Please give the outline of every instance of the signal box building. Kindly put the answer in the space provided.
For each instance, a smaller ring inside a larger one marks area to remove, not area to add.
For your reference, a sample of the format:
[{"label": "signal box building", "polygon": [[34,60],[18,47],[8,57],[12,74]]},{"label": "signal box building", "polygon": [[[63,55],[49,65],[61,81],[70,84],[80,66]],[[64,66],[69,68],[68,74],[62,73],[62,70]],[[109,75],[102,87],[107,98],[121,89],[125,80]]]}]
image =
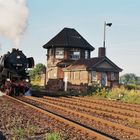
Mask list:
[{"label": "signal box building", "polygon": [[46,84],[48,89],[53,90],[64,90],[64,86],[63,81],[67,82],[67,88],[68,90],[75,89],[83,90],[92,85],[97,84],[101,86],[105,86],[110,87],[115,86],[119,84],[119,74],[122,70],[106,56],[106,48],[103,47],[99,48],[98,57],[95,57],[91,58],[91,53],[94,49],[94,47],[89,44],[75,29],[67,28],[65,28],[61,31],[53,38],[47,43],[42,47],[46,49],[47,49],[47,59]]}]

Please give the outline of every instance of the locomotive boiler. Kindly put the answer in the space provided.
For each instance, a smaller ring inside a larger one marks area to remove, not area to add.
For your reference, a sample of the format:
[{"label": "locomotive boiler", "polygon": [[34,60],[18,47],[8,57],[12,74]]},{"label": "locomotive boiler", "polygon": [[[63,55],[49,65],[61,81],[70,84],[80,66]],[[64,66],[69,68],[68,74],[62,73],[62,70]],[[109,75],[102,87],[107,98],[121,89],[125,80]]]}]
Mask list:
[{"label": "locomotive boiler", "polygon": [[31,57],[27,58],[23,52],[21,50],[17,49],[13,49],[12,52],[8,52],[8,53],[1,56],[0,61],[0,90],[4,92],[9,95],[19,95],[20,93],[24,94],[28,89],[29,77],[27,71],[28,68],[30,68],[34,67],[34,59]]}]

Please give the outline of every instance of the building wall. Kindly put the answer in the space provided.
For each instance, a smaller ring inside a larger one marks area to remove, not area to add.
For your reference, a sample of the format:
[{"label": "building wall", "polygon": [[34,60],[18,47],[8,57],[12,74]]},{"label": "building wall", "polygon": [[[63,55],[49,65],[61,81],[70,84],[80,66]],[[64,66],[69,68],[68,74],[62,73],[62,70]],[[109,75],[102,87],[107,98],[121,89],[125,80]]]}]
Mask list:
[{"label": "building wall", "polygon": [[[107,77],[106,82],[106,86],[109,87],[117,86],[119,83],[119,73],[117,72],[105,72]],[[102,72],[97,72],[97,81],[99,84],[101,80],[101,76]],[[113,73],[114,76],[113,77],[111,76]]]},{"label": "building wall", "polygon": [[[82,70],[78,70],[76,71],[65,71],[64,74],[65,76],[63,77],[67,77],[67,90],[69,91],[74,90],[78,92],[83,92],[87,91],[88,87],[88,86],[99,85],[101,86],[101,78],[102,72],[96,71],[96,75],[93,81],[92,76],[92,72],[90,71]],[[111,72],[106,72],[106,85],[104,86],[109,87],[117,86],[119,82],[119,81],[118,77],[119,79],[118,73],[114,73],[115,78],[112,81],[111,78]],[[65,84],[65,79],[64,82]]]},{"label": "building wall", "polygon": [[78,70],[76,71],[65,71],[65,76],[67,76],[68,80],[68,82],[75,85],[86,84],[87,84],[89,79],[88,74],[88,72],[84,70]]},{"label": "building wall", "polygon": [[[50,79],[64,79],[64,73],[62,68],[57,67],[57,64],[63,60],[67,60],[71,58],[69,58],[69,53],[72,48],[64,48],[64,58],[62,59],[56,59],[55,52],[56,52],[56,48],[55,48],[51,47],[53,48],[47,49],[47,65],[46,78],[46,82]],[[76,83],[80,84],[78,83],[80,83],[79,78],[81,78],[80,81],[81,79],[81,83],[87,83],[87,72],[82,72],[82,74],[81,75],[77,74],[80,72],[71,72],[70,77],[71,75],[70,82],[71,82],[75,84]],[[79,49],[80,51],[80,58],[85,58],[85,50],[83,49]],[[89,58],[90,56],[90,50],[89,52]],[[86,79],[85,77],[86,74]]]},{"label": "building wall", "polygon": [[[88,86],[97,85],[101,85],[102,72],[96,71],[96,77],[93,81],[92,78],[92,73],[93,72],[84,70],[70,71],[64,71],[60,68],[56,67],[48,72],[49,74],[47,86],[50,91],[64,90],[65,88],[65,83],[67,79],[67,89],[68,91],[75,90],[81,92],[83,92],[87,90]],[[106,87],[110,87],[117,86],[119,83],[119,73],[114,73],[114,79],[111,79],[111,73],[113,72],[106,72]],[[56,73],[57,73],[57,75],[53,74]]]},{"label": "building wall", "polygon": [[[95,84],[101,85],[102,75],[103,71],[106,75],[106,82],[105,86],[111,87],[115,86],[119,84],[119,73],[117,72],[115,72],[112,74],[113,72],[107,71],[107,69],[115,69],[109,63],[105,61],[103,62],[98,66],[97,67],[98,71],[95,71],[96,73],[95,77],[93,79],[93,73],[91,72],[95,70],[90,71],[84,70],[73,70],[69,71],[63,70],[66,68],[63,68],[57,67],[57,64],[63,60],[68,60],[69,58],[69,56],[70,48],[64,48],[64,55],[63,59],[56,59],[55,54],[55,48],[51,48],[53,49],[48,49],[47,65],[46,82],[49,89],[50,87],[50,90],[53,90],[55,86],[55,90],[65,89],[64,88],[65,79],[67,76],[68,89],[74,89],[82,91],[86,90],[88,85],[89,86]],[[85,51],[86,50],[82,49],[80,51],[80,58],[85,58]],[[89,53],[89,58],[90,56],[90,51]],[[100,72],[99,69],[102,69]],[[113,75],[113,79],[112,76],[112,75]]]},{"label": "building wall", "polygon": [[57,79],[57,67],[51,67],[53,68],[48,68],[47,71],[47,78],[50,79]]}]

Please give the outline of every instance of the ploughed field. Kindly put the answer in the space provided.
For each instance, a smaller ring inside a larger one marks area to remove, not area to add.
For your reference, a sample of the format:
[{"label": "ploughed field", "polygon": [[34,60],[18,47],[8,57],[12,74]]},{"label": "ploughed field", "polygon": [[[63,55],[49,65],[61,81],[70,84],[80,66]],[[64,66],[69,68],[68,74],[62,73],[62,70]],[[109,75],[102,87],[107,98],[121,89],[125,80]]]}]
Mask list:
[{"label": "ploughed field", "polygon": [[44,96],[40,98],[27,96],[15,98],[4,96],[2,97],[0,97],[0,131],[7,139],[11,140],[11,138],[19,139],[23,138],[28,140],[29,139],[45,139],[49,133],[55,132],[60,134],[61,138],[65,140],[89,140],[100,139],[98,140],[107,139],[116,139],[133,140],[131,139],[140,140],[140,105],[129,104],[116,101],[102,100],[98,100],[93,98],[87,97],[58,97],[60,98]]}]

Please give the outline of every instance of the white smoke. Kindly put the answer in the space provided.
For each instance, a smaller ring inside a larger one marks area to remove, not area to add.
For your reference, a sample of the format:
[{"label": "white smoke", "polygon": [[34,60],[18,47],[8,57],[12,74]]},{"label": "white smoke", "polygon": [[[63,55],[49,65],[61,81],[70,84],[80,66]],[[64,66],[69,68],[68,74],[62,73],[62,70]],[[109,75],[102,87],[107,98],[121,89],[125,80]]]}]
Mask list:
[{"label": "white smoke", "polygon": [[13,42],[15,47],[18,48],[20,43],[21,38],[26,28],[27,24],[28,13],[28,9],[26,4],[26,0],[0,0],[0,35],[5,37],[9,39]]}]

